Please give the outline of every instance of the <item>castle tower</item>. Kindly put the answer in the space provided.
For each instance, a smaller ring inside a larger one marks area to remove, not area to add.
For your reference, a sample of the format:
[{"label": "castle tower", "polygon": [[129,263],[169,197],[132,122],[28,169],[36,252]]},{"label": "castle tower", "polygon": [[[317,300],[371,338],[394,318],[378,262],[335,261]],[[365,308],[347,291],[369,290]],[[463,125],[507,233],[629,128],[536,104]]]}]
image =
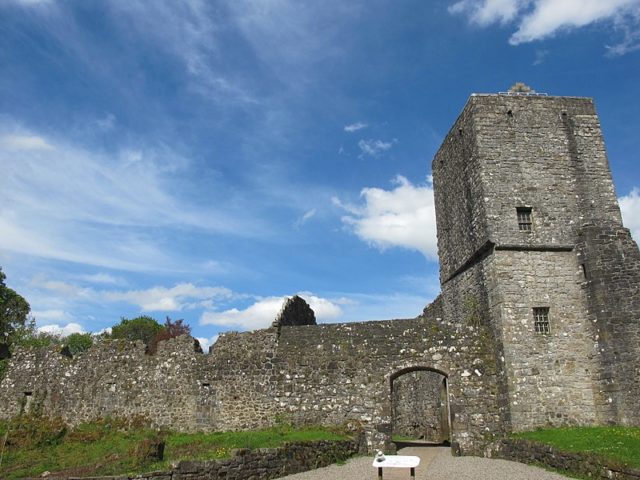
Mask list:
[{"label": "castle tower", "polygon": [[599,124],[591,98],[545,96],[521,89],[504,94],[472,95],[433,160],[441,286],[445,315],[457,321],[480,321],[490,325],[496,348],[496,362],[503,374],[496,393],[507,430],[523,430],[548,425],[619,423],[640,425],[640,253],[628,230],[623,227]]}]

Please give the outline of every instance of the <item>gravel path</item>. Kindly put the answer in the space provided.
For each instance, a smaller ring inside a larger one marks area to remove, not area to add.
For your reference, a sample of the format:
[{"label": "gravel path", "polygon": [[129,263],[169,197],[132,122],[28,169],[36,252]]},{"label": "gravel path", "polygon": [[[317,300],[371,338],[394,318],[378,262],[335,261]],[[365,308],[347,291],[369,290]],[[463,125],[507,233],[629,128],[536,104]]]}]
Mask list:
[{"label": "gravel path", "polygon": [[[398,454],[420,456],[421,460],[420,466],[416,470],[416,480],[479,480],[483,479],[492,480],[565,480],[569,478],[540,468],[509,461],[476,457],[452,457],[448,447],[409,447],[400,450]],[[377,470],[372,467],[372,457],[358,457],[349,460],[345,465],[335,465],[306,472],[287,476],[282,478],[288,480],[377,480]],[[384,480],[409,480],[409,469],[384,469]]]}]

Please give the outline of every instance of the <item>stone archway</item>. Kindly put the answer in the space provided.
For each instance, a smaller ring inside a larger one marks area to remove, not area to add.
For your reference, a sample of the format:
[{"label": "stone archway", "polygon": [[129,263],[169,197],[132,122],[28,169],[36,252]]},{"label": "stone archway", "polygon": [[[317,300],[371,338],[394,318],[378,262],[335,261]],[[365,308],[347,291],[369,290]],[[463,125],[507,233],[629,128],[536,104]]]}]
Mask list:
[{"label": "stone archway", "polygon": [[392,427],[392,437],[408,440],[421,440],[433,443],[448,443],[451,439],[451,428],[448,389],[448,377],[446,373],[427,367],[418,366],[404,369],[391,375],[390,380]]}]

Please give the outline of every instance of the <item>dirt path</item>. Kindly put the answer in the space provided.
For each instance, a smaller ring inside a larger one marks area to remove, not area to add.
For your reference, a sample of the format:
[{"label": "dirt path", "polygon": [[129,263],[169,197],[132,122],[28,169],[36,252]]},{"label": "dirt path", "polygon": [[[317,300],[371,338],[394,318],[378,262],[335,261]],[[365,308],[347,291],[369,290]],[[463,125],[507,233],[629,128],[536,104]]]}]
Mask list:
[{"label": "dirt path", "polygon": [[[538,468],[515,462],[475,457],[452,457],[448,447],[408,447],[400,450],[397,454],[406,455],[415,455],[421,458],[420,464],[416,471],[416,480],[566,480],[567,477]],[[349,460],[345,465],[335,465],[289,476],[282,478],[288,480],[377,480],[377,471],[372,465],[373,457],[358,457]],[[409,480],[409,469],[384,469],[384,480]]]}]

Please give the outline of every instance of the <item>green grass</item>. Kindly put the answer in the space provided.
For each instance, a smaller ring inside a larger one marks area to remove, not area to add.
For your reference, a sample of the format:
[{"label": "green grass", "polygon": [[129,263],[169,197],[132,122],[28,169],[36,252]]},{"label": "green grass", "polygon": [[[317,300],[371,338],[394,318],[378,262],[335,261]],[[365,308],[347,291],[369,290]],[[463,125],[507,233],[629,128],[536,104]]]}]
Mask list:
[{"label": "green grass", "polygon": [[551,445],[563,451],[591,453],[609,459],[635,467],[640,467],[640,427],[622,427],[616,426],[614,427],[585,427],[544,429],[516,434],[513,437],[532,440]]},{"label": "green grass", "polygon": [[[296,442],[344,439],[348,437],[321,427],[297,429],[284,425],[258,431],[190,434],[171,432],[158,432],[138,425],[133,427],[117,420],[106,420],[84,424],[72,430],[67,430],[61,422],[38,419],[23,419],[22,424],[16,421],[0,423],[0,450],[3,456],[0,468],[0,477],[7,480],[40,475],[46,471],[74,476],[113,475],[167,469],[173,461],[192,459],[218,459],[230,456],[232,448],[264,448],[281,446],[284,442]],[[165,440],[164,461],[155,463],[142,463],[135,453],[136,447],[146,440],[153,440],[161,437]],[[4,439],[8,430],[8,440],[3,449]]]}]

